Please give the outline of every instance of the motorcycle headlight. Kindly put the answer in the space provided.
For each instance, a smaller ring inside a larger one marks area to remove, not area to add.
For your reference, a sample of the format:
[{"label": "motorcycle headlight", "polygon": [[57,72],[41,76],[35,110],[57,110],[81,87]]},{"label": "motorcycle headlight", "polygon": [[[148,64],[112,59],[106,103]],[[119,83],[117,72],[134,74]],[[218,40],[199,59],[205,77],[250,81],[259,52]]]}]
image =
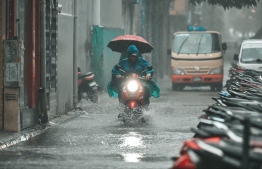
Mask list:
[{"label": "motorcycle headlight", "polygon": [[174,68],[173,70],[173,74],[181,75],[185,74],[184,70],[179,68]]},{"label": "motorcycle headlight", "polygon": [[210,70],[210,74],[221,74],[222,72],[222,70],[219,66],[218,68],[214,68]]},{"label": "motorcycle headlight", "polygon": [[134,80],[132,81],[130,81],[127,86],[127,89],[131,92],[133,92],[137,90],[138,88],[138,83]]}]

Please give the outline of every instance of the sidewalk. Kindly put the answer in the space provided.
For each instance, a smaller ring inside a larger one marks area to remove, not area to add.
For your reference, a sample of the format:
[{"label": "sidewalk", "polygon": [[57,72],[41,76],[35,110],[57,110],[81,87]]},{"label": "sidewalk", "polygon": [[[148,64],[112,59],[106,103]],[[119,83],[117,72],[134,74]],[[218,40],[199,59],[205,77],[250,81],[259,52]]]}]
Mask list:
[{"label": "sidewalk", "polygon": [[34,126],[34,127],[26,129],[24,129],[20,132],[14,132],[4,131],[0,131],[0,150],[16,144],[23,141],[29,140],[29,139],[38,135],[46,131],[51,128],[55,127],[60,124],[67,121],[79,116],[80,115],[82,111],[77,110],[73,110],[66,115],[62,115],[51,120],[48,123]]}]

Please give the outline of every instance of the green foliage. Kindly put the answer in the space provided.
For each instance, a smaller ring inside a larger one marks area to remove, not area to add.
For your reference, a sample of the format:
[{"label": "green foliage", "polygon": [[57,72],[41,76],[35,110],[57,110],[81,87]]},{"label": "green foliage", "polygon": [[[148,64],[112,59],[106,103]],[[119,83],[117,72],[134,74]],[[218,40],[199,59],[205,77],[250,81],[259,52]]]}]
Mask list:
[{"label": "green foliage", "polygon": [[241,9],[243,7],[248,7],[257,6],[257,3],[261,0],[190,0],[189,2],[194,5],[199,4],[202,2],[206,2],[212,5],[219,5],[223,7],[224,9],[235,8]]}]

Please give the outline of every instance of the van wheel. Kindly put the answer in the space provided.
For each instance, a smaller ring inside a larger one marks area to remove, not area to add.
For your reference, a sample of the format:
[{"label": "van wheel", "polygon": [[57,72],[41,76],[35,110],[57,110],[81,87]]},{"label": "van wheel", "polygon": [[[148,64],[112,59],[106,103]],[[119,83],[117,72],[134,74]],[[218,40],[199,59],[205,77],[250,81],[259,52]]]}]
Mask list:
[{"label": "van wheel", "polygon": [[212,84],[210,87],[212,91],[221,91],[223,87],[222,83],[218,83],[216,84]]},{"label": "van wheel", "polygon": [[211,91],[215,91],[215,85],[211,85],[211,87],[210,85]]},{"label": "van wheel", "polygon": [[178,89],[178,87],[174,84],[172,82],[172,89],[173,91],[177,91]]},{"label": "van wheel", "polygon": [[183,91],[182,90],[186,87],[184,85],[180,85],[179,90]]},{"label": "van wheel", "polygon": [[181,90],[181,91],[186,87],[184,85],[176,84],[172,84],[172,90],[177,91]]},{"label": "van wheel", "polygon": [[217,91],[221,91],[223,87],[223,84],[222,83],[218,83],[217,85],[216,83],[216,89]]}]

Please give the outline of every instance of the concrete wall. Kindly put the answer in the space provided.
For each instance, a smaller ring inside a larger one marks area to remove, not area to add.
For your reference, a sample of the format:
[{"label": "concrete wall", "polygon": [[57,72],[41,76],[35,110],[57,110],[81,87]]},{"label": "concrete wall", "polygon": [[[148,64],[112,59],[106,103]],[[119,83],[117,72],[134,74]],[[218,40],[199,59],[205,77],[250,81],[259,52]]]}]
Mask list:
[{"label": "concrete wall", "polygon": [[[78,55],[77,60],[77,66],[81,68],[82,72],[94,71],[91,66],[92,64],[92,46],[91,41],[93,21],[94,10],[94,1],[96,0],[78,0],[77,3],[77,39],[78,47],[77,51]],[[99,26],[101,26],[111,28],[122,28],[124,27],[122,10],[122,0],[110,0],[110,4],[108,0],[100,0],[100,22]]]},{"label": "concrete wall", "polygon": [[[120,53],[116,52],[111,52],[113,51],[106,46],[109,42],[109,41],[120,35],[121,35],[125,34],[124,29],[124,23],[123,21],[124,17],[122,9],[122,0],[111,0],[109,4],[107,0],[101,0],[101,26],[103,26],[103,31],[102,52],[103,60],[101,72],[103,76],[102,75],[103,79],[100,82],[100,86],[105,90],[108,83],[111,79],[111,71],[114,65],[118,63],[120,57]],[[98,54],[97,57],[101,57]],[[94,44],[93,47],[95,47]]]},{"label": "concrete wall", "polygon": [[73,49],[73,17],[72,15],[68,15],[60,14],[58,17],[58,46],[57,67],[57,112],[60,113],[64,112],[67,108],[72,107],[73,103]]},{"label": "concrete wall", "polygon": [[[77,60],[77,66],[81,68],[82,72],[94,71],[91,66],[92,64],[92,46],[91,41],[93,21],[94,10],[94,1],[96,0],[78,0],[77,3],[77,39],[78,47],[77,51],[78,55]],[[108,0],[100,0],[100,26],[111,28],[124,28],[122,13],[122,0],[110,0],[110,4]]]},{"label": "concrete wall", "polygon": [[77,3],[77,51],[77,66],[81,68],[82,72],[87,72],[91,71],[91,30],[93,10],[93,0],[78,0]]},{"label": "concrete wall", "polygon": [[[91,39],[93,23],[94,23],[93,18],[95,18],[93,15],[95,10],[100,10],[100,26],[105,27],[112,29],[116,28],[118,29],[124,27],[123,21],[122,10],[122,0],[110,0],[110,4],[107,0],[100,0],[100,4],[99,9],[94,9],[94,1],[98,2],[98,0],[77,0],[77,14],[76,21],[77,25],[76,36],[77,43],[76,50],[77,57],[76,58],[77,67],[81,68],[82,72],[88,72],[90,71],[97,72],[96,78],[104,78],[98,75],[100,73],[104,74],[104,70],[106,70],[106,80],[100,80],[101,84],[109,79],[109,75],[113,66],[112,65],[116,64],[119,58],[115,57],[116,63],[106,64],[101,67],[92,67],[90,66],[98,63],[93,63],[100,58],[101,55],[97,56],[98,58],[93,57],[92,50],[100,50],[99,53],[103,53],[104,50],[110,52],[109,49],[104,49],[110,40],[116,36],[104,35],[111,38],[107,39],[100,45],[92,45]],[[73,91],[74,84],[73,77],[73,55],[74,43],[73,45],[74,22],[74,0],[58,0],[59,6],[62,6],[62,10],[58,15],[58,38],[57,79],[57,113],[60,114],[64,112],[73,107],[73,98],[74,100]],[[101,69],[100,72],[96,70]],[[91,49],[93,48],[99,48],[97,49]]]},{"label": "concrete wall", "polygon": [[101,20],[101,26],[113,28],[124,28],[123,16],[122,7],[122,0],[110,0],[110,4],[108,0],[100,0],[101,6],[101,14],[100,12],[101,17],[100,22]]}]

